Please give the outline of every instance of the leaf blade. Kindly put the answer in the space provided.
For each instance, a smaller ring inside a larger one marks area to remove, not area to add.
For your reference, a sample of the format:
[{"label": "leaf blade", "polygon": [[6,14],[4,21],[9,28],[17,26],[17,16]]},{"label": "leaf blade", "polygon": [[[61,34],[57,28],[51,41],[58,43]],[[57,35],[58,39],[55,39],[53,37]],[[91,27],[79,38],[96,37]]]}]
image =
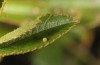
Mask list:
[{"label": "leaf blade", "polygon": [[[3,47],[13,43],[17,41],[18,39],[18,41],[30,36],[43,31],[53,28],[59,26],[64,25],[70,23],[70,21],[73,22],[73,18],[72,20],[71,17],[58,15],[51,15],[49,14],[45,16],[38,18],[40,19],[36,21],[38,22],[30,21],[32,22],[27,22],[23,23],[20,27],[13,31],[8,33],[8,34],[5,35],[0,38],[0,47]],[[60,22],[61,21],[63,22]]]},{"label": "leaf blade", "polygon": [[[60,15],[58,15],[59,17],[57,17],[57,15],[56,16],[54,15],[55,16],[49,19],[51,20],[45,21],[50,23],[55,22],[58,22],[57,26],[58,25],[57,27],[56,24],[54,23],[55,25],[50,27],[50,26],[48,28],[48,25],[50,25],[50,24],[47,24],[44,22],[43,24],[43,21],[48,19],[48,17],[47,16],[42,18],[41,19],[42,22],[39,24],[40,27],[38,27],[38,25],[34,28],[33,32],[35,30],[35,34],[34,35],[29,35],[32,37],[23,38],[25,39],[15,42],[13,42],[15,43],[8,46],[1,48],[0,49],[0,57],[2,57],[12,55],[21,54],[32,51],[38,49],[39,49],[48,45],[52,43],[65,34],[72,28],[75,26],[76,26],[77,22],[72,18],[71,19],[69,22],[69,24],[67,19],[67,18],[70,19],[67,17],[65,15],[65,18],[64,17]],[[44,36],[45,37],[47,38],[47,42],[43,42],[42,40]],[[65,20],[64,20],[66,22],[67,22],[67,23],[61,23],[60,22],[64,21],[61,19],[60,21],[60,18],[62,18],[64,18]],[[37,32],[37,29],[41,30]],[[43,28],[44,28],[46,29],[41,29],[42,26]],[[47,26],[43,26],[44,24]],[[52,25],[54,24],[51,24],[51,26]],[[28,33],[30,34],[30,32]]]}]

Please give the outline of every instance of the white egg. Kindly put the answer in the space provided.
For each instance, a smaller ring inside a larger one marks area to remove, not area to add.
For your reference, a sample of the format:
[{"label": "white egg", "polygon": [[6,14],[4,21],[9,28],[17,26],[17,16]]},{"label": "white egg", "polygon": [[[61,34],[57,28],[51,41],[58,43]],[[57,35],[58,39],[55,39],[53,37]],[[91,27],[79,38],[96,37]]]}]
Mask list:
[{"label": "white egg", "polygon": [[43,42],[47,42],[47,38],[43,38]]}]

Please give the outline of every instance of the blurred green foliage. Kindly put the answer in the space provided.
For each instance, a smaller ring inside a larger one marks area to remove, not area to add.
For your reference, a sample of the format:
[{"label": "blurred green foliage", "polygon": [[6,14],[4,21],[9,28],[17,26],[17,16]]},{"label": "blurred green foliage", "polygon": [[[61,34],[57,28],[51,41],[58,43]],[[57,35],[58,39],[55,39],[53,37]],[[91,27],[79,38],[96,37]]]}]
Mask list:
[{"label": "blurred green foliage", "polygon": [[[74,63],[75,62],[76,64],[76,65],[84,64],[91,65],[95,65],[94,62],[95,64],[94,58],[90,60],[86,60],[87,59],[87,55],[90,56],[94,57],[91,52],[90,54],[89,54],[92,43],[94,39],[93,29],[98,26],[100,25],[100,1],[98,0],[23,0],[25,1],[21,0],[19,1],[17,0],[8,0],[7,4],[6,4],[3,12],[0,18],[0,22],[10,22],[8,23],[16,25],[18,26],[25,20],[35,19],[38,15],[39,16],[43,15],[47,13],[51,10],[57,8],[62,8],[66,10],[73,15],[77,13],[82,16],[81,17],[79,26],[78,26],[72,30],[67,34],[65,35],[55,42],[54,43],[56,44],[53,44],[47,47],[40,50],[35,51],[34,56],[32,54],[32,63],[37,65],[66,65],[66,62]],[[7,28],[6,27],[2,27],[2,25],[0,25],[0,31],[5,31],[1,33],[0,34],[1,35],[3,35],[9,31],[15,29],[11,27],[12,28],[5,30],[3,30]],[[64,61],[65,59],[63,58],[69,54],[70,52],[69,58],[67,57],[69,60]],[[80,59],[77,60],[75,57],[77,57],[77,55],[78,55]],[[84,62],[82,57],[86,58],[85,59],[86,61]],[[68,53],[63,53],[67,51]],[[92,62],[90,61],[93,61],[93,63]],[[89,64],[87,63],[90,62]],[[64,51],[65,49],[66,51]],[[65,64],[64,63],[65,61]]]}]

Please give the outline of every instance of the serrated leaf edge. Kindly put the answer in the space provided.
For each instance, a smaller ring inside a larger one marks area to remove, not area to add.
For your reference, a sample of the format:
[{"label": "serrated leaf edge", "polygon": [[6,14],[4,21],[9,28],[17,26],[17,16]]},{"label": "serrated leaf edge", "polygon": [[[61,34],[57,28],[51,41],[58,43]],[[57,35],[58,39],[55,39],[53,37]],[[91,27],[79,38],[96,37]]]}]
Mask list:
[{"label": "serrated leaf edge", "polygon": [[39,49],[40,49],[47,46],[55,41],[65,34],[69,32],[70,30],[76,26],[76,24],[72,25],[71,27],[68,27],[70,28],[61,34],[59,34],[59,36],[55,38],[55,39],[50,42],[46,42],[46,44],[42,45],[40,45],[31,50],[23,51],[15,53],[17,52],[13,52],[9,54],[2,54],[4,55],[0,54],[0,57],[3,57],[11,55],[16,55],[23,54],[34,51],[34,50]]}]

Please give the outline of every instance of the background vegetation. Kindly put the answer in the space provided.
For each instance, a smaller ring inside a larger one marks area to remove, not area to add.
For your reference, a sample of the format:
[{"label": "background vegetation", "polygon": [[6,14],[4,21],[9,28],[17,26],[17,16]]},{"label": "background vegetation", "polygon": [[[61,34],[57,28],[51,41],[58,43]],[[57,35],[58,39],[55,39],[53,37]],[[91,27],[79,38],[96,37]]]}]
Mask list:
[{"label": "background vegetation", "polygon": [[[28,35],[30,32],[26,34],[22,37],[23,36],[19,36],[15,39],[19,39],[18,40],[14,40],[14,43],[12,37],[18,33],[8,35],[7,37],[3,37],[5,42],[5,39],[10,39],[11,37],[11,41],[7,40],[6,43],[5,43],[0,44],[0,55],[2,62],[1,60],[1,65],[15,65],[13,64],[20,65],[100,65],[100,51],[99,53],[100,47],[100,37],[100,1],[98,0],[6,0],[2,13],[0,16],[0,40],[2,40],[3,40],[2,36],[3,36],[12,31],[17,29],[19,27],[26,27],[24,28],[26,31],[31,28],[29,27],[31,26],[33,31],[36,31],[35,28],[36,27],[40,26],[42,28],[45,23],[44,21],[48,21],[46,22],[49,23],[50,26],[46,25],[44,26],[44,29],[39,29],[39,31],[31,35]],[[30,21],[33,21],[37,23],[39,21],[43,22],[41,23],[40,23],[36,26],[33,25],[35,24]],[[65,21],[66,23],[66,19],[68,19],[67,23],[61,24],[61,22]],[[55,21],[59,24],[55,25],[51,23]],[[41,41],[45,38],[47,38],[47,42],[45,42]],[[73,27],[70,31],[69,30],[70,27]],[[22,33],[18,31],[19,35],[20,34]],[[68,33],[64,33],[67,31],[69,31]],[[48,20],[49,16],[51,18]],[[16,54],[20,54],[21,55],[16,55]],[[77,25],[74,27],[72,26]],[[22,34],[24,34],[23,31]],[[58,38],[59,37],[59,39],[55,39]],[[36,19],[38,18],[39,20]],[[45,26],[47,27],[46,29]],[[41,31],[43,32],[38,32]],[[13,43],[8,43],[11,42]],[[79,22],[80,20],[80,24]],[[32,23],[32,27],[31,25]]]}]

